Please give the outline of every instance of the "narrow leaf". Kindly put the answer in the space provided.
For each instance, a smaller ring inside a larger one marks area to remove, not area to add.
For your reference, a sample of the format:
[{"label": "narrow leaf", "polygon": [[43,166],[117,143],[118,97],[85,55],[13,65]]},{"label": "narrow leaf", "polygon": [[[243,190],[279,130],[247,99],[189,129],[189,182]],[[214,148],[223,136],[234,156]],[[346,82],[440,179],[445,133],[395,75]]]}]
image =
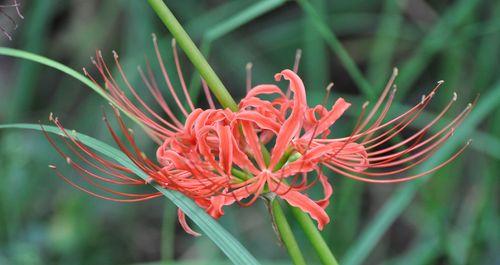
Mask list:
[{"label": "narrow leaf", "polygon": [[[202,209],[196,205],[193,201],[179,192],[167,190],[157,185],[153,184],[152,186],[163,194],[185,213],[203,232],[206,235],[221,249],[234,264],[260,264],[235,238]],[[137,175],[146,180],[148,176],[134,164],[125,154],[113,147],[105,143],[84,134],[77,133],[76,136],[81,142],[98,152],[113,159],[117,162],[133,171]],[[0,125],[0,129],[25,129],[41,131],[41,126],[36,124],[9,124],[7,125]],[[44,126],[44,129],[48,132],[64,136],[61,130],[53,126]]]}]

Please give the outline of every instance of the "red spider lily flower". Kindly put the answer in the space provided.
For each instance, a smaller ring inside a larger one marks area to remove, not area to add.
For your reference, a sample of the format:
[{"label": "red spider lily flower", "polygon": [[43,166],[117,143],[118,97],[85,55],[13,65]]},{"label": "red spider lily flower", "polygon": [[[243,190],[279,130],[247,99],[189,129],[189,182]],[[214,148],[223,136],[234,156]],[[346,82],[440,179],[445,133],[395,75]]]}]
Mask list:
[{"label": "red spider lily flower", "polygon": [[[471,110],[471,104],[450,122],[435,133],[430,135],[429,130],[448,112],[456,98],[455,94],[449,104],[426,126],[403,140],[394,141],[424,110],[440,86],[441,82],[414,107],[397,117],[386,119],[396,90],[392,89],[396,71],[371,111],[364,117],[367,104],[363,105],[361,114],[351,135],[341,138],[329,138],[333,125],[351,105],[340,97],[329,109],[323,105],[308,107],[305,86],[295,71],[285,70],[275,76],[276,82],[283,78],[289,81],[289,90],[285,94],[278,86],[271,84],[258,85],[251,89],[239,104],[239,110],[235,112],[225,109],[216,109],[208,89],[203,82],[204,91],[211,108],[204,110],[195,107],[189,96],[182,73],[177,52],[174,45],[174,60],[183,92],[188,108],[184,107],[174,88],[164,65],[155,36],[153,37],[155,51],[167,90],[186,120],[176,117],[166,100],[148,63],[147,74],[138,69],[148,91],[152,94],[164,114],[159,114],[140,97],[136,88],[128,81],[115,52],[114,57],[122,81],[129,93],[125,93],[111,74],[100,52],[93,61],[104,82],[102,90],[116,107],[141,123],[145,130],[159,145],[154,162],[147,158],[135,142],[133,134],[122,120],[118,109],[113,109],[120,129],[126,140],[121,139],[105,117],[106,124],[117,144],[136,166],[150,176],[147,182],[132,176],[131,170],[105,159],[80,142],[72,133],[65,131],[59,121],[51,118],[67,137],[63,139],[79,162],[73,160],[46,134],[50,142],[72,167],[77,170],[86,182],[108,195],[99,194],[74,182],[61,174],[55,166],[51,166],[59,176],[72,185],[88,193],[108,200],[129,202],[145,200],[161,196],[156,192],[141,194],[124,192],[110,188],[107,184],[136,186],[154,182],[165,188],[178,191],[191,198],[216,219],[224,214],[223,207],[236,203],[245,206],[250,205],[263,195],[280,197],[291,205],[300,208],[318,222],[318,228],[322,229],[330,220],[325,211],[333,190],[324,172],[324,168],[353,179],[375,183],[393,183],[417,178],[439,169],[454,159],[464,151],[466,145],[447,160],[430,170],[412,175],[401,175],[427,159],[446,141]],[[324,197],[318,200],[311,199],[307,191],[318,182],[323,187]],[[199,235],[187,225],[183,212],[179,210],[179,220],[183,228],[190,234]],[[86,70],[86,76],[98,83]]]},{"label": "red spider lily flower", "polygon": [[[115,63],[119,71],[121,80],[114,78],[100,51],[97,51],[96,58],[92,60],[104,83],[103,87],[84,67],[84,74],[101,88],[102,93],[111,101],[121,133],[125,138],[124,142],[112,127],[104,113],[104,120],[111,134],[118,146],[138,168],[145,172],[150,177],[146,182],[133,174],[131,170],[105,158],[84,145],[74,134],[65,130],[59,120],[50,116],[50,120],[63,131],[62,140],[67,147],[69,153],[58,147],[55,141],[45,132],[46,136],[59,154],[78,172],[84,182],[93,188],[87,187],[72,180],[61,173],[55,165],[50,166],[60,177],[71,185],[87,193],[103,199],[120,202],[132,202],[141,201],[161,196],[160,192],[144,193],[132,193],[119,190],[108,185],[133,186],[146,185],[153,181],[166,188],[182,192],[196,200],[203,195],[209,197],[192,186],[196,184],[200,187],[205,187],[208,180],[201,178],[197,181],[188,183],[183,177],[186,173],[179,169],[161,166],[147,158],[137,145],[134,138],[133,131],[126,126],[120,115],[119,109],[139,122],[154,141],[161,143],[166,142],[179,132],[183,131],[184,125],[176,115],[160,90],[160,86],[147,60],[147,73],[140,68],[138,69],[144,85],[154,98],[164,114],[160,114],[155,111],[153,106],[147,105],[127,78],[119,62],[119,58],[116,52],[113,52]],[[188,110],[182,105],[181,100],[174,88],[165,67],[156,38],[153,34],[153,41],[157,58],[162,74],[162,78],[171,96],[177,104],[178,110],[186,117],[195,110],[187,89],[181,70],[180,63],[174,41],[172,45],[175,63],[185,99],[189,106]],[[190,234],[197,234],[187,226],[183,213],[179,211],[179,219],[182,225]],[[204,83],[204,90],[211,109],[215,107],[208,89]],[[125,84],[128,94],[119,85],[120,81]]]},{"label": "red spider lily flower", "polygon": [[[461,154],[467,145],[447,160],[430,170],[413,175],[391,178],[387,178],[407,171],[429,158],[452,134],[454,130],[471,110],[471,104],[448,124],[434,134],[425,137],[429,130],[450,108],[456,97],[455,93],[449,104],[426,126],[406,139],[392,145],[382,147],[413,122],[427,105],[442,82],[437,85],[419,104],[397,117],[384,122],[394,96],[395,88],[388,96],[396,71],[386,88],[366,119],[360,119],[351,136],[337,139],[327,139],[332,126],[350,106],[343,98],[338,99],[328,111],[322,104],[311,108],[307,106],[305,88],[300,78],[292,70],[285,70],[275,76],[277,81],[283,77],[290,81],[290,89],[293,93],[293,98],[289,99],[276,85],[260,85],[252,89],[240,103],[240,110],[234,114],[228,113],[216,119],[219,126],[226,126],[228,133],[233,132],[234,137],[221,146],[229,148],[219,152],[220,161],[226,161],[225,172],[219,169],[219,175],[226,174],[227,178],[232,180],[229,169],[235,165],[254,176],[249,179],[231,186],[224,191],[226,197],[215,201],[220,205],[211,205],[217,209],[252,196],[254,197],[245,205],[250,204],[264,192],[271,192],[311,215],[317,222],[320,230],[330,219],[324,210],[332,193],[332,188],[322,171],[322,165],[339,174],[362,181],[377,183],[395,183],[417,178],[437,170]],[[325,197],[319,201],[314,201],[302,193],[317,181],[308,179],[307,172],[316,171],[317,178],[323,186]],[[262,144],[271,140],[276,141],[271,151],[269,162],[265,161]],[[171,146],[164,146],[158,153],[158,160],[163,157],[165,150],[172,150]],[[227,165],[230,161],[223,155],[233,151],[233,165]],[[273,94],[279,96],[273,100],[265,100],[258,97]],[[375,114],[382,105],[386,101],[380,115],[369,125]],[[224,141],[219,134],[213,140],[220,142]],[[177,159],[182,159],[183,150],[177,153]],[[284,182],[292,176],[291,183]],[[242,150],[248,155],[242,158]],[[216,152],[207,154],[207,159]],[[192,143],[200,143],[199,138]],[[302,177],[301,181],[297,181],[298,176]],[[239,142],[241,146],[233,148]],[[404,150],[396,150],[404,146]],[[204,123],[200,128],[206,128]],[[248,160],[256,162],[250,164]],[[285,163],[279,166],[280,161]]]},{"label": "red spider lily flower", "polygon": [[[7,9],[14,8],[18,17],[22,19],[24,19],[24,18],[20,11],[19,6],[20,8],[20,3],[17,2],[17,0],[13,0],[11,4],[8,4],[0,5],[0,18],[1,20],[2,16],[6,18],[14,29],[13,30],[17,29],[18,25],[13,17],[6,11],[4,10]],[[0,31],[10,40],[12,40],[11,31],[10,31],[6,28],[4,26],[0,25]]]}]

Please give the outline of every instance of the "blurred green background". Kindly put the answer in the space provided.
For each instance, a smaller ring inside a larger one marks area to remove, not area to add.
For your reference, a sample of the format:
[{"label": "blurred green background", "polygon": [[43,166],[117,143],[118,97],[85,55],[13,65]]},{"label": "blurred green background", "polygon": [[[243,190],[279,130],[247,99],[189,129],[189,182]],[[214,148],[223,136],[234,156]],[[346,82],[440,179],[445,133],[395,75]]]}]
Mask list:
[{"label": "blurred green background", "polygon": [[[274,73],[292,66],[296,49],[303,49],[299,73],[305,81],[310,105],[320,103],[325,95],[324,89],[330,81],[335,82],[333,97],[343,96],[355,105],[334,129],[334,135],[348,135],[353,127],[363,101],[371,99],[381,91],[394,66],[399,67],[397,102],[389,115],[396,115],[414,104],[440,80],[446,80],[444,87],[412,129],[424,126],[450,99],[455,90],[459,96],[453,113],[457,113],[480,92],[478,106],[445,148],[426,167],[443,160],[472,137],[474,142],[464,155],[429,178],[399,185],[366,185],[331,174],[335,194],[328,211],[333,220],[322,233],[342,264],[354,265],[359,264],[500,264],[499,176],[500,162],[500,1],[472,0],[446,1],[404,0],[368,1],[329,1],[325,0],[295,1],[265,0],[166,1],[208,57],[209,61],[236,98],[241,98],[245,88],[245,64],[253,62],[253,83],[272,82]],[[194,238],[184,233],[177,223],[175,207],[164,198],[133,204],[120,204],[97,199],[74,189],[57,178],[47,167],[48,163],[64,164],[40,133],[20,131],[0,131],[0,264],[228,264],[225,257],[207,237]],[[0,45],[26,50],[52,58],[78,70],[84,67],[93,69],[89,58],[99,48],[111,62],[111,50],[118,51],[127,73],[134,83],[140,84],[135,66],[144,65],[144,55],[152,52],[151,32],[160,35],[164,54],[171,68],[170,36],[144,0],[51,0],[37,1],[21,0],[24,20],[14,16],[19,26],[13,33],[13,42],[1,36]],[[47,121],[49,112],[57,114],[66,126],[108,142],[113,143],[101,120],[101,107],[108,103],[80,83],[56,70],[23,60],[0,56],[0,123]],[[267,264],[288,264],[288,257],[275,238],[265,206],[258,203],[249,208],[230,207],[220,222],[260,260]],[[296,224],[291,222],[311,264],[317,264],[314,253]],[[138,142],[154,158],[155,145],[142,135]],[[194,70],[183,56],[184,71],[191,81]],[[9,21],[0,15],[0,23],[10,28]],[[198,87],[198,80],[194,78],[191,86]],[[11,14],[13,10],[1,9]]]}]

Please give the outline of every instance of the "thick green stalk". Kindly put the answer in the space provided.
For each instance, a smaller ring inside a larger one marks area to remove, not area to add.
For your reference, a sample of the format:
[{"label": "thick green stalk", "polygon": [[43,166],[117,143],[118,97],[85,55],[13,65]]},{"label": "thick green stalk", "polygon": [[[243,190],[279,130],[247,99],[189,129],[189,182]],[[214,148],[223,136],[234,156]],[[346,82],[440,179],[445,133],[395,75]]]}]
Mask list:
[{"label": "thick green stalk", "polygon": [[183,50],[191,62],[196,68],[207,83],[212,92],[223,107],[228,108],[234,111],[237,111],[238,107],[236,103],[212,68],[186,32],[165,3],[161,0],[148,0],[150,5],[174,37],[179,45]]},{"label": "thick green stalk", "polygon": [[294,207],[289,207],[292,209],[292,213],[306,235],[319,257],[322,264],[327,265],[339,265],[336,259],[330,250],[320,233],[317,229],[315,224],[312,221],[308,215],[298,208]]},{"label": "thick green stalk", "polygon": [[282,241],[284,244],[290,257],[295,265],[304,265],[306,264],[298,245],[296,241],[292,231],[281,207],[278,199],[274,199],[271,203],[271,207],[275,224],[281,237]]}]

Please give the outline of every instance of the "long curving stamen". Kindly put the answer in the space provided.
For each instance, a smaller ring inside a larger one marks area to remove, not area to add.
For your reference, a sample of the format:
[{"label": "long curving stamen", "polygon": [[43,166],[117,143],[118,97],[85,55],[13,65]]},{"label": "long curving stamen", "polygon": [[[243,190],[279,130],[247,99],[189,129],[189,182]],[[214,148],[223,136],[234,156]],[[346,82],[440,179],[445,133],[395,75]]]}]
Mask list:
[{"label": "long curving stamen", "polygon": [[[384,123],[375,128],[372,128],[360,133],[354,135],[354,136],[350,137],[346,137],[329,140],[318,140],[319,142],[323,141],[324,142],[339,142],[344,141],[350,138],[351,138],[355,141],[360,138],[364,136],[368,135],[380,129],[388,127],[410,115],[415,114],[415,112],[420,110],[426,106],[433,97],[434,96],[434,92],[437,87],[433,90],[433,91],[424,97],[421,102],[410,109],[404,113]],[[362,129],[361,125],[360,127],[360,131]]]},{"label": "long curving stamen", "polygon": [[[392,146],[392,147],[381,150],[374,152],[370,152],[375,155],[377,154],[381,154],[386,152],[391,151],[402,146],[411,141],[417,137],[423,134],[427,131],[435,124],[448,112],[452,105],[456,100],[456,94],[453,98],[434,119],[416,133],[415,133],[410,137]],[[437,133],[438,134],[442,133],[443,130],[450,127],[459,120],[462,116],[466,115],[466,112],[469,111],[470,107],[465,108],[461,114],[457,115],[457,117],[450,122],[447,126]],[[366,147],[366,150],[370,150],[374,148],[379,146],[394,137],[394,134],[387,137],[383,140],[378,142],[377,143]]]},{"label": "long curving stamen", "polygon": [[[383,121],[387,114],[390,108],[394,98],[397,89],[395,84],[394,87],[391,92],[387,100],[381,113],[374,123],[368,128],[368,130],[378,127],[382,121]],[[369,134],[364,137],[363,141],[367,141],[373,136],[373,132],[372,134]]]},{"label": "long curving stamen", "polygon": [[8,41],[12,41],[12,37],[8,31],[6,29],[1,26],[0,27],[0,31],[10,40]]},{"label": "long curving stamen", "polygon": [[377,111],[389,92],[398,74],[398,69],[393,67],[393,71],[391,76],[383,91],[380,96],[378,100],[360,127],[360,130],[363,130],[365,126],[367,126],[370,121]]},{"label": "long curving stamen", "polygon": [[[293,67],[293,72],[298,73],[299,67],[300,62],[302,54],[302,50],[301,49],[297,49],[295,55],[295,57]],[[291,89],[290,85],[289,85],[285,95],[286,95],[286,98],[289,99],[291,94]]]},{"label": "long curving stamen", "polygon": [[51,113],[49,120],[55,124],[63,133],[67,139],[70,139],[74,146],[75,146],[81,151],[86,154],[89,158],[93,159],[100,163],[103,166],[107,168],[113,172],[120,171],[127,173],[131,173],[133,172],[129,169],[113,162],[103,158],[99,155],[94,152],[89,148],[80,142],[76,135],[70,135],[57,118],[53,118]]},{"label": "long curving stamen", "polygon": [[144,81],[151,93],[155,98],[164,111],[168,116],[174,123],[178,128],[182,128],[183,124],[179,120],[173,113],[162,94],[156,81],[156,79],[148,59],[146,59],[146,64],[149,81],[147,78],[146,79],[144,73],[141,77]]},{"label": "long curving stamen", "polygon": [[355,126],[351,134],[343,144],[336,152],[337,153],[333,154],[333,157],[335,157],[351,142],[354,136],[354,135],[358,134],[360,129],[361,123],[361,121],[364,116],[366,109],[367,105],[368,107],[368,102],[365,102],[362,106],[362,108],[360,114],[357,119]]},{"label": "long curving stamen", "polygon": [[195,108],[192,101],[185,82],[180,64],[180,62],[176,46],[176,42],[174,37],[172,40],[172,45],[173,55],[178,75],[180,83],[189,106],[190,106],[191,111],[194,111]]},{"label": "long curving stamen", "polygon": [[21,4],[15,0],[13,4],[6,4],[0,5],[0,8],[7,8],[14,7],[16,10],[18,16],[22,19],[24,19],[24,16],[21,14],[20,9]]},{"label": "long curving stamen", "polygon": [[[122,68],[120,62],[119,64],[119,59],[118,55],[114,50],[113,52],[114,60],[122,79],[130,91],[139,103],[152,115],[161,122],[166,125],[170,127],[174,130],[179,130],[179,127],[177,127],[167,121],[161,117],[147,105],[137,93],[133,86],[131,85]],[[130,104],[133,105],[133,103]]]},{"label": "long curving stamen", "polygon": [[209,89],[207,84],[205,80],[203,79],[201,80],[205,95],[210,108],[213,109],[215,109],[216,108],[214,102],[214,101],[211,95],[210,89]]},{"label": "long curving stamen", "polygon": [[[368,130],[378,127],[383,119],[387,113],[394,97],[395,90],[394,90],[385,106],[384,110],[380,116],[377,120]],[[420,111],[418,111],[418,114],[426,107],[429,102],[428,98],[429,99],[433,98],[432,97],[443,82],[441,81],[439,82],[438,82],[436,86],[431,92],[431,93],[426,96],[423,96],[421,103],[422,107]],[[364,144],[365,143],[369,141],[373,135],[374,134],[368,134],[363,140]],[[415,118],[419,116],[415,115]]]},{"label": "long curving stamen", "polygon": [[[122,181],[107,178],[99,176],[95,177],[105,182],[122,185],[131,185],[144,184],[142,181],[128,177],[120,173],[110,172],[104,170],[99,167],[93,167],[98,170],[110,176],[115,177],[122,180]],[[59,147],[55,142],[48,134],[45,130],[43,125],[40,125],[45,136],[53,147],[56,152],[68,162],[69,165],[71,160],[72,161],[68,155],[63,151]],[[74,138],[66,133],[64,129],[60,130],[64,130],[63,135],[59,137],[64,140],[64,142],[70,149],[73,153],[78,154],[77,156],[81,155],[79,152],[78,153],[68,140],[67,142],[66,138]],[[76,165],[78,170],[85,170],[81,166],[73,162],[72,166]],[[86,164],[87,159],[83,160]],[[90,160],[87,164],[91,164]],[[71,139],[72,142],[75,139]]]},{"label": "long curving stamen", "polygon": [[125,145],[118,136],[110,124],[104,112],[103,115],[103,119],[108,129],[114,140],[122,152],[126,154],[133,163],[143,171],[149,174],[154,172],[150,167],[149,169],[149,165],[145,165],[141,162],[141,158],[136,158],[142,156],[139,154],[133,154]]},{"label": "long curving stamen", "polygon": [[424,172],[406,177],[402,178],[385,180],[374,179],[363,177],[358,176],[341,170],[331,165],[326,164],[324,165],[333,171],[346,177],[365,182],[374,183],[395,183],[404,182],[422,177],[423,176],[428,175],[440,169],[457,158],[460,154],[461,155],[470,144],[470,139],[461,149],[448,159],[437,166]]},{"label": "long curving stamen", "polygon": [[14,5],[16,9],[17,13],[18,16],[22,19],[24,19],[24,16],[21,14],[19,6],[20,7],[21,5],[16,1],[18,0],[14,0]]},{"label": "long curving stamen", "polygon": [[155,198],[162,196],[162,194],[160,193],[156,193],[148,195],[138,198],[125,199],[115,198],[103,195],[98,194],[87,189],[75,183],[66,177],[59,171],[55,165],[49,165],[49,169],[50,168],[56,172],[57,176],[58,176],[66,182],[75,188],[76,188],[82,191],[95,197],[110,201],[119,202],[138,202],[147,200]]},{"label": "long curving stamen", "polygon": [[163,139],[167,137],[173,133],[172,131],[158,124],[152,120],[134,105],[125,95],[122,90],[120,90],[116,82],[110,72],[100,52],[97,52],[97,60],[92,60],[93,64],[94,64],[104,80],[105,84],[105,88],[102,88],[94,78],[87,72],[85,68],[83,69],[86,76],[93,82],[100,87],[103,91],[111,96],[113,103],[122,108],[129,113],[142,122],[142,124],[148,127],[154,131],[155,135]]},{"label": "long curving stamen", "polygon": [[[115,184],[138,185],[143,185],[145,182],[140,179],[135,179],[127,176],[124,173],[128,174],[133,173],[128,169],[124,168],[121,172],[117,170],[110,167],[104,168],[98,165],[89,159],[92,159],[100,162],[100,161],[104,160],[99,155],[95,154],[89,155],[89,158],[86,157],[79,151],[83,149],[79,147],[81,144],[76,145],[76,142],[80,142],[74,136],[70,136],[65,130],[58,127],[65,132],[63,132],[65,136],[61,138],[69,149],[74,154],[81,160],[86,164],[95,169],[99,171],[116,179],[112,179],[104,178],[100,176],[93,176],[103,181]],[[66,158],[67,160],[71,158],[67,155],[54,143],[53,146],[56,151],[62,156]],[[92,175],[92,173],[78,165],[77,166],[80,170],[84,170],[87,174]],[[114,164],[109,161],[105,164]],[[70,141],[66,140],[70,138]]]},{"label": "long curving stamen", "polygon": [[253,65],[250,61],[249,63],[247,63],[245,68],[246,70],[246,92],[248,93],[250,90],[252,86],[252,69]]},{"label": "long curving stamen", "polygon": [[165,66],[158,46],[157,38],[155,34],[152,34],[152,35],[154,46],[155,51],[159,65],[163,75],[165,82],[166,83],[171,95],[174,99],[178,107],[184,115],[186,118],[188,115],[188,113],[176,93],[171,82]]},{"label": "long curving stamen", "polygon": [[[66,153],[62,151],[55,142],[49,135],[43,126],[41,124],[42,131],[49,142],[60,155],[65,158],[67,163],[72,166],[75,170],[86,182],[99,189],[112,194],[133,199],[119,199],[95,193],[75,183],[64,176],[59,172],[55,166],[52,165],[49,167],[56,171],[57,175],[73,186],[87,193],[100,198],[117,201],[129,201],[127,202],[139,201],[158,197],[160,193],[146,194],[136,194],[117,191],[104,186],[92,180],[89,176],[95,179],[108,183],[119,185],[144,185],[144,182],[138,182],[138,180],[126,177],[131,180],[126,182],[118,181],[105,177],[103,177],[88,170],[72,160]],[[76,140],[70,135],[66,131],[60,124],[57,119],[53,119],[54,123],[63,131],[63,135],[59,136],[63,139],[67,146],[70,146]],[[123,178],[117,174],[110,173],[109,176],[120,178]],[[66,138],[72,139],[70,143]],[[71,151],[76,151],[73,147]],[[102,161],[102,158],[98,159]]]},{"label": "long curving stamen", "polygon": [[[406,163],[412,161],[412,165],[400,170],[388,172],[378,173],[369,173],[365,172],[364,174],[368,175],[379,176],[384,176],[393,174],[401,172],[413,167],[423,161],[430,157],[431,153],[435,152],[438,148],[444,141],[450,137],[454,130],[465,118],[470,111],[473,104],[469,104],[467,108],[458,115],[455,119],[433,136],[425,141],[418,144],[410,148],[412,150],[405,150],[401,152],[389,155],[382,157],[368,159],[373,162],[379,160],[383,161],[376,163],[370,163],[370,168],[378,168],[391,167]],[[422,150],[416,154],[414,154],[409,157],[390,163],[389,162],[394,160],[423,146],[437,137],[444,133],[446,131],[448,131],[441,139],[427,147]],[[337,161],[336,162],[345,166],[356,166],[354,165],[350,165],[344,162]],[[412,160],[424,155],[425,155],[422,159],[416,162]],[[424,154],[429,153],[426,155]]]},{"label": "long curving stamen", "polygon": [[[374,163],[370,165],[370,168],[389,168],[405,164],[411,162],[412,166],[417,163],[415,159],[416,159],[437,150],[437,147],[440,147],[442,143],[450,138],[454,134],[454,129],[452,129],[435,141],[426,146],[419,151],[415,153],[404,158],[401,158],[402,156],[398,154],[393,155],[394,160],[389,159],[382,161],[378,163]],[[416,150],[411,150],[414,151]]]},{"label": "long curving stamen", "polygon": [[414,109],[402,118],[400,115],[398,123],[394,124],[389,128],[381,126],[374,128],[379,130],[372,130],[372,134],[378,133],[384,129],[387,129],[383,133],[366,141],[361,141],[360,144],[366,147],[364,149],[371,149],[379,145],[383,144],[391,139],[396,136],[416,120],[420,115],[425,108],[425,105],[422,105]]},{"label": "long curving stamen", "polygon": [[[410,165],[404,168],[393,171],[386,171],[378,173],[373,173],[366,170],[352,170],[351,168],[357,166],[347,162],[338,161],[338,159],[334,159],[331,161],[336,163],[334,164],[343,168],[351,170],[354,172],[363,172],[363,174],[370,176],[386,176],[391,175],[405,171],[419,164],[427,159],[447,140],[453,135],[454,129],[450,130],[438,140],[423,149],[417,153],[402,159],[395,160],[401,156],[397,155],[394,155],[394,159],[388,161],[384,161],[377,163],[369,164],[369,169],[378,168],[389,168],[405,164],[410,161],[413,161]],[[416,159],[423,156],[422,160],[414,160]]]},{"label": "long curving stamen", "polygon": [[436,138],[443,134],[447,135],[445,132],[451,129],[453,131],[463,120],[466,117],[470,110],[466,110],[449,124],[443,128],[437,133],[425,140],[426,141],[417,142],[411,147],[399,152],[384,156],[370,157],[371,156],[375,156],[379,154],[373,154],[369,153],[368,158],[369,162],[377,162],[373,164],[374,168],[380,164],[388,164],[388,162],[392,161],[405,155],[409,153],[417,150],[424,147],[427,144],[431,142]]},{"label": "long curving stamen", "polygon": [[[101,184],[95,181],[91,178],[89,178],[89,176],[94,178],[95,179],[94,175],[89,174],[83,170],[81,170],[76,166],[77,164],[73,162],[72,161],[71,159],[67,159],[67,163],[71,165],[75,170],[82,178],[85,181],[91,185],[99,189],[114,195],[132,198],[142,198],[149,197],[154,194],[161,194],[160,192],[156,192],[152,194],[140,194],[124,192],[112,189]],[[144,183],[141,185],[145,185]]]},{"label": "long curving stamen", "polygon": [[[469,104],[461,113],[439,131],[424,141],[420,141],[423,136],[423,134],[436,122],[434,121],[417,133],[408,139],[388,148],[373,152],[368,152],[368,156],[369,168],[379,168],[390,167],[406,163],[423,155],[433,149],[437,148],[436,142],[427,147],[423,148],[425,145],[432,142],[436,138],[445,133],[445,134],[441,139],[451,136],[451,132],[462,122],[470,111],[473,104]],[[409,141],[415,139],[417,136],[418,138],[413,145],[399,152],[383,156],[379,156],[393,150],[405,144]],[[339,159],[335,159],[336,162],[345,166],[354,167],[358,166],[360,164],[354,164],[340,161]],[[451,103],[436,117],[436,121],[448,110],[454,100],[456,100],[455,94]],[[417,154],[412,155],[408,158],[396,160],[405,155],[422,148],[423,149]],[[394,160],[396,162],[389,163]],[[441,143],[441,140],[437,141]]]},{"label": "long curving stamen", "polygon": [[138,147],[133,136],[131,135],[133,131],[125,126],[125,124],[122,119],[120,115],[118,110],[115,108],[113,108],[115,116],[118,122],[122,132],[125,136],[130,145],[133,149],[137,155],[137,156],[140,159],[138,160],[149,167],[152,170],[148,172],[156,172],[160,170],[160,167],[150,161],[145,155]]}]

